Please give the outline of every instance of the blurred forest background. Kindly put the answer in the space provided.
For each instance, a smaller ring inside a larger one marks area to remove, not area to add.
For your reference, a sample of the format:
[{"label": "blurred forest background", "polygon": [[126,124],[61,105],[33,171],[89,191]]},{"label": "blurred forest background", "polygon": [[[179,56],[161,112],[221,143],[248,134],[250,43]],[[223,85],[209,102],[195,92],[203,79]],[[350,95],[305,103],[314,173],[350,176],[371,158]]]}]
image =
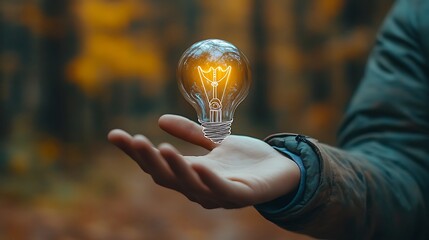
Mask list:
[{"label": "blurred forest background", "polygon": [[122,128],[134,134],[141,133],[147,135],[156,144],[166,141],[174,142],[184,154],[199,154],[205,151],[166,135],[156,127],[158,117],[165,113],[177,113],[196,120],[195,112],[179,93],[175,77],[178,59],[184,50],[196,41],[209,38],[220,38],[235,44],[246,54],[252,64],[253,84],[250,94],[237,110],[232,129],[233,133],[262,138],[274,132],[299,132],[331,144],[335,144],[335,134],[352,93],[360,81],[368,54],[378,29],[393,0],[126,0],[1,0],[0,5],[0,216],[0,239],[306,239],[306,237],[286,232],[263,219],[251,208],[236,211],[216,210],[209,211],[189,202],[178,194],[159,188],[120,152],[106,142],[106,135],[111,128]]}]

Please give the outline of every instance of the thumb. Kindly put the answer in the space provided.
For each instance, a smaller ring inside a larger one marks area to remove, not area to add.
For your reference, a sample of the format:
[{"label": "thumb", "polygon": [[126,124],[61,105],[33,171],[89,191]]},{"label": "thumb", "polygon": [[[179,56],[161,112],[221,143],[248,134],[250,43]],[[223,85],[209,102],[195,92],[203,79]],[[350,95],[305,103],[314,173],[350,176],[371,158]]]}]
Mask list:
[{"label": "thumb", "polygon": [[202,127],[196,123],[184,117],[177,115],[167,114],[160,117],[158,123],[161,129],[174,136],[183,140],[202,147],[208,150],[214,149],[218,145],[213,142],[205,137],[202,131]]}]

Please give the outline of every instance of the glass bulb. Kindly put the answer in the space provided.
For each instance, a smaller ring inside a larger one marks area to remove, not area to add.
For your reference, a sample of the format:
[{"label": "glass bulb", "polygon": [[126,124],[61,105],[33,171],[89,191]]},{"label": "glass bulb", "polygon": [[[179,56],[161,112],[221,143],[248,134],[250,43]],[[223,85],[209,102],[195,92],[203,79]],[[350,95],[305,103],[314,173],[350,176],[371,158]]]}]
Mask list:
[{"label": "glass bulb", "polygon": [[244,99],[247,95],[250,87],[251,80],[249,64],[247,59],[243,53],[236,47],[230,43],[222,40],[214,39],[208,39],[196,43],[186,50],[179,61],[178,70],[178,84],[181,91],[186,100],[193,106],[197,113],[199,121],[203,127],[204,135],[215,143],[221,143],[231,132],[231,127],[234,113],[237,107]]}]

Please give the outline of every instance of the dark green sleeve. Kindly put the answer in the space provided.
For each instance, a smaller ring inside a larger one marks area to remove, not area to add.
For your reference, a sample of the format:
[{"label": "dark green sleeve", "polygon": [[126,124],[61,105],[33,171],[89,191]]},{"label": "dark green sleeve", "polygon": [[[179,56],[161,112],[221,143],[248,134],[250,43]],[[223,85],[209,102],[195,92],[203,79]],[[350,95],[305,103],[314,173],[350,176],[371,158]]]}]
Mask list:
[{"label": "dark green sleeve", "polygon": [[268,207],[269,211],[258,209],[264,217],[284,228],[321,238],[334,239],[429,239],[429,67],[428,63],[429,21],[429,1],[421,0],[404,0],[396,3],[382,27],[369,60],[364,78],[349,107],[339,134],[340,148],[330,147],[311,139],[293,135],[281,134],[268,138],[267,142],[274,146],[286,149],[300,156],[307,172],[303,197],[295,206],[290,207],[284,212]]}]

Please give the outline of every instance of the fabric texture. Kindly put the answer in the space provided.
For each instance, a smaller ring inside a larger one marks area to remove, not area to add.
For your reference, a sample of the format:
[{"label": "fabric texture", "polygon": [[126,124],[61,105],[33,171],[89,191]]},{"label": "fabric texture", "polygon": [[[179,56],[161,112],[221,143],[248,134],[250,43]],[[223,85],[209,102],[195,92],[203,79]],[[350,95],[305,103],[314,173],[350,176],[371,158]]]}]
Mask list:
[{"label": "fabric texture", "polygon": [[265,141],[278,149],[291,152],[300,157],[306,172],[304,183],[304,191],[299,201],[291,205],[287,201],[283,204],[268,202],[255,207],[265,218],[286,229],[325,239],[429,239],[429,5],[429,1],[421,0],[398,0],[382,26],[369,59],[366,71],[360,86],[351,102],[339,132],[339,144],[337,148],[320,143],[313,139],[299,135],[289,134],[278,134],[268,137]]}]

